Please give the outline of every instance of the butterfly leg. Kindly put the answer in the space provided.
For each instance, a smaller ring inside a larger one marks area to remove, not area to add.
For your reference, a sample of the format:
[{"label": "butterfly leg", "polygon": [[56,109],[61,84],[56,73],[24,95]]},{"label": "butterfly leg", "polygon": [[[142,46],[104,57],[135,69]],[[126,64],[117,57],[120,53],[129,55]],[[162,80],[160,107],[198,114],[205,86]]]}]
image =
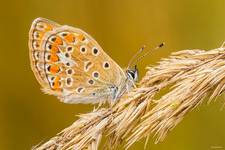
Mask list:
[{"label": "butterfly leg", "polygon": [[136,88],[136,86],[134,82],[132,82],[129,84],[130,83],[126,84],[126,90],[128,94],[131,90],[131,89]]},{"label": "butterfly leg", "polygon": [[119,94],[118,89],[118,87],[114,86],[111,86],[110,88],[110,92],[112,96],[112,99],[110,101],[110,105],[113,106],[118,98],[119,97],[118,92]]},{"label": "butterfly leg", "polygon": [[126,84],[126,89],[127,93],[130,93],[130,89],[128,84]]}]

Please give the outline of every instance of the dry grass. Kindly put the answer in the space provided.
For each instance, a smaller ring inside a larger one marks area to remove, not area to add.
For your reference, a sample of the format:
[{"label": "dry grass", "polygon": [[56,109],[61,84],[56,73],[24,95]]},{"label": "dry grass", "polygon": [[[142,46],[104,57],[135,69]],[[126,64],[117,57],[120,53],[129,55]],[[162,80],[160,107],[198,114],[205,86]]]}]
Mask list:
[{"label": "dry grass", "polygon": [[[209,102],[221,94],[225,88],[225,48],[223,47],[207,51],[201,50],[185,50],[173,53],[169,58],[162,59],[156,67],[147,67],[147,72],[145,76],[139,84],[138,88],[123,96],[118,103],[111,108],[102,108],[86,114],[81,115],[80,118],[71,125],[62,131],[57,135],[45,143],[34,148],[38,150],[47,149],[84,149],[97,150],[101,141],[103,134],[107,139],[105,148],[115,149],[122,143],[124,143],[125,148],[129,148],[135,142],[143,138],[156,136],[156,143],[163,140],[169,131],[170,131],[183,119],[185,115],[207,99]],[[167,92],[157,99],[156,96],[164,88],[168,88]]]}]

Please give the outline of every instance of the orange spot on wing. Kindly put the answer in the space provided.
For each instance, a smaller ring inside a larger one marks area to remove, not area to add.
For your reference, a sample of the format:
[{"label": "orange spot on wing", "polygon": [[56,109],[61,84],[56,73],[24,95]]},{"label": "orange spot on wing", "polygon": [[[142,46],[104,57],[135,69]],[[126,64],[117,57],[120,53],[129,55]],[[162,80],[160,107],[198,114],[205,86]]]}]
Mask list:
[{"label": "orange spot on wing", "polygon": [[56,37],[56,39],[54,43],[54,44],[58,45],[62,45],[63,43],[62,39],[60,37]]},{"label": "orange spot on wing", "polygon": [[60,83],[61,85],[60,81],[60,77],[56,77],[53,83],[55,83],[53,85],[53,89],[57,89],[55,90],[60,89]]},{"label": "orange spot on wing", "polygon": [[53,29],[52,25],[46,24],[45,27],[45,31],[51,31]]},{"label": "orange spot on wing", "polygon": [[75,36],[71,33],[67,35],[66,34],[65,39],[66,41],[71,43],[75,41]]},{"label": "orange spot on wing", "polygon": [[39,39],[42,39],[44,34],[43,32],[38,32],[39,36]]},{"label": "orange spot on wing", "polygon": [[58,45],[52,45],[51,50],[52,53],[56,53],[60,51],[59,50],[57,46]]},{"label": "orange spot on wing", "polygon": [[55,62],[56,62],[60,59],[59,58],[56,54],[51,54],[50,57],[50,61]]},{"label": "orange spot on wing", "polygon": [[84,41],[85,40],[85,36],[83,34],[79,34],[81,35],[78,35],[78,39],[81,41]]},{"label": "orange spot on wing", "polygon": [[56,65],[52,65],[50,68],[50,73],[54,74],[59,72],[60,71],[60,67]]},{"label": "orange spot on wing", "polygon": [[36,35],[33,35],[35,39],[36,38],[40,40],[43,38],[44,33],[40,31],[37,30],[33,33]]}]

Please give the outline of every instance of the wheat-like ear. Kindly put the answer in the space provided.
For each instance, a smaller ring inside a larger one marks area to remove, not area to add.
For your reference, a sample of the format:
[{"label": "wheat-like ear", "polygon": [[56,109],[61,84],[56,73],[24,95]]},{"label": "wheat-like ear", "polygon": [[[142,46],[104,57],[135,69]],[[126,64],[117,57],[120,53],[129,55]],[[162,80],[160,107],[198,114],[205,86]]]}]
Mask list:
[{"label": "wheat-like ear", "polygon": [[[184,117],[190,111],[203,102],[203,100],[209,97],[208,102],[214,99],[224,91],[225,87],[225,50],[224,46],[219,48],[207,51],[201,50],[185,50],[173,53],[169,58],[162,59],[156,67],[147,67],[147,72],[143,79],[140,82],[137,88],[124,95],[112,108],[102,108],[86,114],[80,115],[80,118],[71,125],[62,131],[57,135],[45,143],[37,146],[34,149],[40,150],[45,149],[60,149],[64,150],[75,149],[88,149],[93,150],[98,149],[103,135],[106,136],[107,140],[105,144],[105,148],[116,149],[121,143],[125,143],[125,148],[129,148],[132,144],[141,139],[147,137],[156,137],[156,143],[163,140],[169,131],[171,131]],[[157,99],[155,95],[165,88],[169,89],[164,95]]]}]

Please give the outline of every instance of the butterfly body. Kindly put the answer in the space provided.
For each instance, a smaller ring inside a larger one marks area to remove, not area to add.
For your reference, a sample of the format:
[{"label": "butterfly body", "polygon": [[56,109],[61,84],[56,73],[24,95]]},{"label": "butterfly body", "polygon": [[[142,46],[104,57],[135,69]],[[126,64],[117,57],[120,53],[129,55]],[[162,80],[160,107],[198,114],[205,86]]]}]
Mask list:
[{"label": "butterfly body", "polygon": [[123,71],[120,66],[107,55],[96,41],[89,35],[85,32],[79,29],[65,25],[62,26],[56,23],[43,18],[38,18],[34,20],[29,33],[29,43],[31,67],[38,81],[41,85],[42,89],[45,93],[57,96],[62,101],[66,103],[98,103],[102,101],[107,101],[112,102],[116,100],[129,90],[134,87],[137,76],[137,69]]}]

